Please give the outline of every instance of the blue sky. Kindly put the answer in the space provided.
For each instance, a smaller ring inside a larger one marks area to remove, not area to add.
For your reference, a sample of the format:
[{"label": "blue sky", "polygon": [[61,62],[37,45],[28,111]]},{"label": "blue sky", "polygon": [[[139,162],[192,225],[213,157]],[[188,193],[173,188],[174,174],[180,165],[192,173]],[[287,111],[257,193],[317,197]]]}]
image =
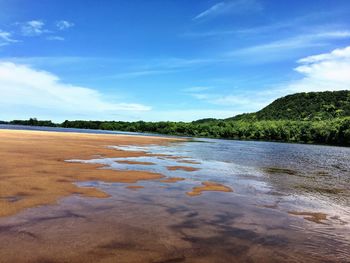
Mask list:
[{"label": "blue sky", "polygon": [[101,1],[83,0],[68,1],[40,0],[33,1],[17,0],[0,0],[0,108],[0,119],[5,120],[34,117],[59,121],[67,119],[136,120],[179,120],[188,121],[208,117],[225,118],[239,113],[256,111],[280,96],[301,91],[337,90],[349,88],[350,56],[350,2],[346,0],[285,1],[269,0],[230,0],[226,1],[198,0]]}]

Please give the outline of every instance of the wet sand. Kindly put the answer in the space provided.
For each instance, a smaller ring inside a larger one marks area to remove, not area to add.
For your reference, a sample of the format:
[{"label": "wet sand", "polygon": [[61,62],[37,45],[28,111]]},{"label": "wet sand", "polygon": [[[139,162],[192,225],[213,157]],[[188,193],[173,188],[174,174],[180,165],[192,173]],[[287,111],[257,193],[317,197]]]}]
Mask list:
[{"label": "wet sand", "polygon": [[144,188],[144,186],[138,185],[129,185],[125,188],[127,188],[131,190],[136,190]]},{"label": "wet sand", "polygon": [[195,171],[199,170],[199,168],[187,166],[167,166],[167,169],[171,171],[180,170],[186,171],[189,172]]},{"label": "wet sand", "polygon": [[289,214],[299,216],[303,216],[305,220],[307,220],[316,223],[321,224],[325,224],[324,221],[325,220],[327,220],[327,214],[318,212],[303,212],[293,211],[289,211]]},{"label": "wet sand", "polygon": [[197,186],[192,189],[192,191],[188,192],[187,191],[187,195],[192,196],[197,196],[202,194],[202,192],[207,191],[211,191],[228,192],[232,192],[233,190],[229,187],[213,182],[208,182],[208,181],[202,183],[202,186]]},{"label": "wet sand", "polygon": [[[316,252],[320,250],[311,233],[306,230],[292,231],[284,226],[288,224],[302,226],[298,217],[287,218],[283,213],[259,208],[250,209],[243,205],[244,200],[237,197],[237,203],[225,202],[225,194],[213,195],[222,197],[219,202],[214,202],[210,195],[202,195],[198,198],[191,198],[179,192],[161,188],[152,181],[146,181],[147,187],[133,192],[124,185],[102,188],[112,196],[106,199],[88,198],[75,195],[60,199],[57,205],[44,206],[26,210],[11,217],[0,218],[0,263],[70,262],[77,263],[108,262],[137,263],[150,262],[154,263],[177,262],[217,263],[238,262],[306,262],[344,262],[333,257],[334,251],[325,249],[323,254],[307,253],[307,247],[314,246]],[[330,239],[318,241],[336,244],[339,251],[347,248]]]},{"label": "wet sand", "polygon": [[166,178],[158,181],[165,183],[174,183],[185,180],[185,178],[179,177],[169,177],[171,178]]},{"label": "wet sand", "polygon": [[94,156],[127,157],[145,156],[145,152],[127,152],[108,148],[109,145],[134,145],[167,144],[179,139],[169,139],[161,137],[148,137],[136,136],[68,133],[29,131],[0,130],[0,217],[14,214],[26,208],[47,204],[55,203],[59,198],[73,194],[78,194],[91,197],[103,198],[110,196],[99,189],[75,186],[74,182],[100,180],[106,182],[114,182],[133,183],[143,180],[152,180],[164,177],[160,174],[142,171],[119,171],[102,169],[97,165],[89,165],[64,162],[68,159],[83,158],[90,158]]},{"label": "wet sand", "polygon": [[[193,145],[164,138],[116,135],[103,135],[16,131],[0,131],[0,247],[0,263],[114,262],[157,263],[187,262],[210,263],[247,262],[346,262],[350,255],[347,217],[338,210],[326,211],[291,200],[292,195],[285,195],[279,183],[286,182],[276,180],[283,176],[302,178],[299,174],[286,169],[268,169],[264,178],[256,170],[251,174],[245,167],[223,162],[211,162],[183,150],[182,145]],[[193,161],[193,166],[177,166],[180,160]],[[268,188],[264,188],[263,180],[271,180]],[[190,173],[182,167],[195,168]],[[181,147],[179,151],[173,151],[177,147]]]},{"label": "wet sand", "polygon": [[124,160],[120,160],[116,162],[119,162],[117,163],[127,164],[131,164],[146,165],[155,165],[155,163],[149,162],[132,161]]}]

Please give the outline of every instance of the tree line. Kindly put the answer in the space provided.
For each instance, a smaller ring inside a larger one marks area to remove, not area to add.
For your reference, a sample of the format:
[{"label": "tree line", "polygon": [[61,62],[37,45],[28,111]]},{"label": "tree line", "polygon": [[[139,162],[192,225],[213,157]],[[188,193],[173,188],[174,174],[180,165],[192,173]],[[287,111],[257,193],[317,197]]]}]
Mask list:
[{"label": "tree line", "polygon": [[70,121],[67,120],[59,124],[54,123],[51,121],[44,121],[33,118],[28,120],[15,120],[8,123],[13,124],[40,126],[89,129],[118,131],[137,132],[184,136],[248,140],[258,140],[288,142],[325,144],[350,146],[350,117],[344,117],[325,120],[264,120],[260,121],[246,120],[221,120],[209,119],[205,121],[183,122],[149,122],[139,121],[135,122],[113,121],[86,121],[82,120]]}]

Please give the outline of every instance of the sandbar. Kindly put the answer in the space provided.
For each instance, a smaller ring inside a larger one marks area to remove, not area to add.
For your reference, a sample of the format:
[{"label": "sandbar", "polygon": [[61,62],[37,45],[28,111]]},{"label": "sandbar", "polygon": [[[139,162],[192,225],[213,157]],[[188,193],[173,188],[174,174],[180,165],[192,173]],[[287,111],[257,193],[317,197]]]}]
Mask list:
[{"label": "sandbar", "polygon": [[85,181],[97,181],[131,183],[135,183],[141,180],[155,180],[165,177],[160,174],[143,171],[120,171],[108,169],[100,169],[101,165],[65,162],[65,160],[76,159],[90,159],[94,156],[117,158],[147,156],[146,152],[134,152],[124,151],[108,148],[112,145],[136,145],[141,146],[153,144],[165,145],[182,139],[160,137],[142,136],[71,133],[65,132],[55,132],[8,130],[0,130],[0,216],[6,216],[14,214],[24,209],[41,205],[56,203],[59,198],[75,194],[91,197],[106,198],[108,194],[98,189],[91,187],[79,187],[74,183]]}]

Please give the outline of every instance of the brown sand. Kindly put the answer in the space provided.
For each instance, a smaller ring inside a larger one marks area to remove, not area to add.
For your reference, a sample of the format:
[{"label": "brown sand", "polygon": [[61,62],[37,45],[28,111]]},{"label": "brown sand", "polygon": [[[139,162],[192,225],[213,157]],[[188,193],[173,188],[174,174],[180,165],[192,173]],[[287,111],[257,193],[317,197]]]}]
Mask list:
[{"label": "brown sand", "polygon": [[121,160],[119,161],[115,161],[122,164],[130,164],[134,165],[132,164],[139,165],[155,165],[155,163],[151,162],[134,161],[125,160]]},{"label": "brown sand", "polygon": [[293,215],[297,215],[304,216],[304,219],[318,224],[324,224],[323,220],[327,220],[327,214],[318,212],[305,212],[289,211],[288,213]]},{"label": "brown sand", "polygon": [[177,177],[170,177],[160,180],[159,181],[163,183],[176,183],[176,182],[185,180],[185,178]]},{"label": "brown sand", "polygon": [[232,192],[233,190],[229,187],[218,183],[206,181],[207,182],[202,182],[202,186],[199,186],[193,187],[192,191],[188,192],[187,191],[187,195],[191,196],[195,196],[202,195],[200,194],[204,191],[213,191],[228,192]]},{"label": "brown sand", "polygon": [[178,170],[189,171],[187,172],[195,171],[199,170],[199,168],[184,166],[167,166],[167,169],[171,171]]},{"label": "brown sand", "polygon": [[88,159],[95,155],[114,157],[130,157],[145,156],[145,152],[129,152],[106,148],[111,145],[132,145],[165,144],[177,140],[160,137],[150,137],[140,136],[89,134],[30,131],[0,130],[0,217],[14,214],[26,208],[47,204],[55,203],[59,198],[73,194],[80,194],[86,196],[103,198],[109,195],[95,188],[77,187],[73,182],[99,180],[109,182],[135,183],[140,180],[148,180],[161,179],[164,175],[143,171],[118,171],[106,169],[96,169],[102,166],[92,164],[70,163],[64,161],[70,159]]},{"label": "brown sand", "polygon": [[136,185],[130,185],[125,188],[127,188],[131,190],[136,190],[144,188],[144,186]]}]

